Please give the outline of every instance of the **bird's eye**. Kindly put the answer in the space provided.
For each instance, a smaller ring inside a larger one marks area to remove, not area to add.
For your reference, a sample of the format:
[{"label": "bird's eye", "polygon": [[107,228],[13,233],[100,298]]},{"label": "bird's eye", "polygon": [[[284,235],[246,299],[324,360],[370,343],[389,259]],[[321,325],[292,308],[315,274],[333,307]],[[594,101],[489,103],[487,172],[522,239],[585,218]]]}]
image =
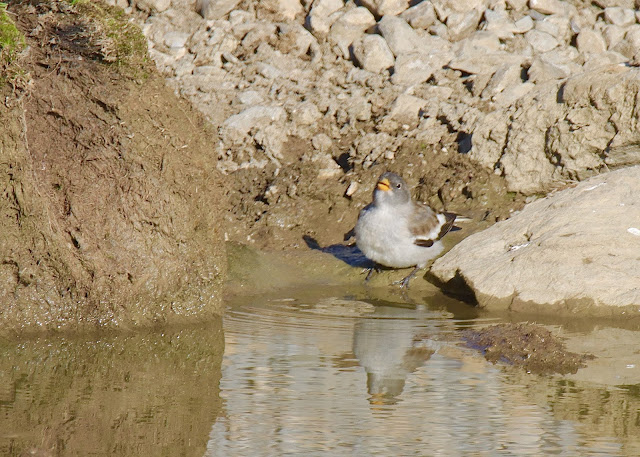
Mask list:
[{"label": "bird's eye", "polygon": [[397,183],[399,184],[396,184],[396,186],[399,190],[402,186],[401,183]]}]

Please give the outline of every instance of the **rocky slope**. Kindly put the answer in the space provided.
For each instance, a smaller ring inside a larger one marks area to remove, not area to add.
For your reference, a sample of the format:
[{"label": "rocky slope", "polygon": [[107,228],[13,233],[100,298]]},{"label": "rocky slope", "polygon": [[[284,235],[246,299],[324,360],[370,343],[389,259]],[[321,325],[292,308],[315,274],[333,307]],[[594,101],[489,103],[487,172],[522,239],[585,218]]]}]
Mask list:
[{"label": "rocky slope", "polygon": [[175,89],[190,99],[218,130],[220,137],[215,151],[220,171],[233,175],[228,237],[269,247],[297,246],[302,232],[328,243],[338,241],[337,233],[350,228],[360,207],[366,203],[376,175],[387,167],[403,173],[418,189],[418,196],[435,206],[466,212],[492,221],[504,218],[523,203],[518,195],[537,195],[604,171],[640,162],[632,146],[638,142],[636,101],[640,74],[635,66],[640,40],[640,26],[633,1],[475,0],[464,2],[449,0],[370,0],[358,2],[338,0],[290,0],[255,2],[232,0],[173,1],[169,0],[111,0],[136,15],[149,41],[150,54]]}]

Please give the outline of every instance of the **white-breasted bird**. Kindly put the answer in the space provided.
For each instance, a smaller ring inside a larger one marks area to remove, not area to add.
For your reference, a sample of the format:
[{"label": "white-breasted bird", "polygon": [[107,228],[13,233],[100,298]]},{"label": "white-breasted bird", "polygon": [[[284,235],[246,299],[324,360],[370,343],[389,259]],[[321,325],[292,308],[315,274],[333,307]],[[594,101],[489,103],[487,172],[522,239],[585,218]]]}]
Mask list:
[{"label": "white-breasted bird", "polygon": [[361,210],[354,230],[358,247],[367,258],[380,265],[393,268],[402,268],[415,267],[410,274],[398,282],[402,288],[408,288],[411,278],[431,260],[440,254],[444,249],[440,239],[450,231],[456,218],[455,214],[445,212],[440,214],[426,205],[412,200],[410,190],[403,178],[393,172],[385,172],[379,178],[373,194],[373,201]]}]

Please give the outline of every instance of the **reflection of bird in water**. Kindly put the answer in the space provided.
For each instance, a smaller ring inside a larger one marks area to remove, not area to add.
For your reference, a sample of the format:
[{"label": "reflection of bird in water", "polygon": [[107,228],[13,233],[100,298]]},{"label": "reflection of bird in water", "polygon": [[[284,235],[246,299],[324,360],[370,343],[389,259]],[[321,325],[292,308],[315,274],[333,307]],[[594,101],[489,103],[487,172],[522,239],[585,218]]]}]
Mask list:
[{"label": "reflection of bird in water", "polygon": [[367,374],[367,385],[371,404],[394,404],[398,401],[397,397],[403,392],[407,376],[421,366],[430,358],[434,351],[429,348],[415,345],[414,335],[415,329],[414,321],[406,319],[394,319],[394,314],[406,313],[406,310],[388,308],[389,312],[385,312],[385,318],[370,318],[361,320],[355,324],[354,341],[354,353]]}]

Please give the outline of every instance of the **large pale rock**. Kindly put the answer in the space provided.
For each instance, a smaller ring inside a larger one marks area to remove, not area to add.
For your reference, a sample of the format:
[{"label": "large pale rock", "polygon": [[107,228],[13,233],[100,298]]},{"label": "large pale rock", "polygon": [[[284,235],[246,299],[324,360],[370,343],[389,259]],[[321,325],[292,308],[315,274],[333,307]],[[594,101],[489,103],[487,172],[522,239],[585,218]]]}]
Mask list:
[{"label": "large pale rock", "polygon": [[568,78],[560,90],[560,83],[550,82],[539,86],[504,110],[491,112],[478,122],[473,132],[473,146],[469,154],[475,160],[489,168],[502,170],[510,190],[531,194],[547,191],[564,181],[586,179],[601,169],[640,164],[640,154],[630,151],[634,145],[640,144],[640,133],[636,127],[640,121],[640,69],[615,65],[604,67]]},{"label": "large pale rock", "polygon": [[587,311],[600,314],[628,311],[632,305],[636,314],[640,305],[640,286],[637,275],[640,270],[640,201],[637,197],[640,192],[640,167],[636,166],[594,177],[576,186],[527,205],[520,213],[464,240],[434,263],[430,273],[449,286],[467,288],[481,307],[527,312],[544,311],[551,313]]}]

